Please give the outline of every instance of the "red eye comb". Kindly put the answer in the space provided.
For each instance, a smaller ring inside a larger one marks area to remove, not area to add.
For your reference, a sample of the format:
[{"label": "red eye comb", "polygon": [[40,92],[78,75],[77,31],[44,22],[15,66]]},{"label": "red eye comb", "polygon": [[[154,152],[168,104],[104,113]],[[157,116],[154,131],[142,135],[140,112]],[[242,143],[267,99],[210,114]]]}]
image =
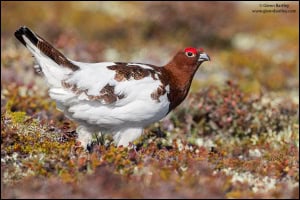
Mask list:
[{"label": "red eye comb", "polygon": [[185,52],[191,52],[195,54],[197,54],[197,49],[192,47],[187,47],[189,48],[185,48]]}]

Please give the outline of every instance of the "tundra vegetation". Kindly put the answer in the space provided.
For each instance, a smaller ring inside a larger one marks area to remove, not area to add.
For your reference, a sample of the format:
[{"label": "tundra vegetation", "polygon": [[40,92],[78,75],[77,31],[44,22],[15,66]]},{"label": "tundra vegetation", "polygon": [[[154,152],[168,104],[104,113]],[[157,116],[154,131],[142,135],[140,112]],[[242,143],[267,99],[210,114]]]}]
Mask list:
[{"label": "tundra vegetation", "polygon": [[[287,13],[253,13],[251,9],[260,9],[259,5],[242,3],[214,2],[53,2],[42,3],[34,2],[1,2],[1,198],[205,198],[299,198],[299,29],[299,2],[289,3],[289,9],[295,9],[297,14]],[[41,76],[33,70],[34,60],[28,51],[13,37],[13,33],[20,25],[26,25],[40,34],[72,59],[86,62],[109,61],[132,61],[158,64],[165,64],[178,49],[187,46],[202,46],[210,56],[212,61],[204,64],[198,71],[192,85],[190,93],[184,102],[164,119],[148,127],[143,136],[128,148],[116,147],[111,143],[111,138],[94,138],[93,146],[89,153],[76,145],[76,124],[64,117],[63,113],[56,110],[55,104],[47,94],[47,85]]]}]

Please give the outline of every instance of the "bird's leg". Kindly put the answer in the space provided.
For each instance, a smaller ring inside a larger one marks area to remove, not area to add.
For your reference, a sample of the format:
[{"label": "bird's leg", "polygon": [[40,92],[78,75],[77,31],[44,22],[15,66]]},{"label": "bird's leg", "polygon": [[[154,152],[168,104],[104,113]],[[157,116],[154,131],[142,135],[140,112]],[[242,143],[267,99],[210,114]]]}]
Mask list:
[{"label": "bird's leg", "polygon": [[117,146],[121,146],[126,147],[128,146],[130,142],[132,142],[139,137],[140,137],[143,131],[143,128],[127,128],[129,129],[124,129],[117,132],[118,133],[114,135],[114,139],[117,144]]},{"label": "bird's leg", "polygon": [[78,133],[78,137],[77,139],[81,144],[82,147],[87,150],[90,145],[91,145],[92,139],[92,135],[93,131],[90,129],[84,126],[81,125],[77,127],[76,132]]}]

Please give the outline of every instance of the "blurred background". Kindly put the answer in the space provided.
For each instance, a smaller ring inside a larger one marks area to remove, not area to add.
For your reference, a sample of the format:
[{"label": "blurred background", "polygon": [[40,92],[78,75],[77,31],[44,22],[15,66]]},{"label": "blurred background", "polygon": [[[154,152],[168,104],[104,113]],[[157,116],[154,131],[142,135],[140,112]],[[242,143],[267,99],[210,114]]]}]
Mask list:
[{"label": "blurred background", "polygon": [[295,10],[295,13],[253,13],[253,9],[268,9],[264,6],[273,2],[258,2],[1,2],[1,79],[2,83],[9,81],[21,82],[32,81],[33,63],[30,54],[14,37],[13,33],[20,26],[26,25],[53,44],[71,59],[88,62],[115,61],[124,61],[141,62],[162,65],[167,63],[178,49],[182,49],[189,46],[198,47],[203,47],[213,61],[205,63],[197,73],[191,89],[196,90],[204,86],[214,84],[222,86],[227,79],[238,83],[244,92],[257,94],[268,92],[274,92],[280,96],[289,96],[298,102],[299,74],[299,2],[285,2],[289,7],[283,10]]},{"label": "blurred background", "polygon": [[[186,2],[25,2],[21,1],[15,2],[1,1],[1,179],[1,198],[97,198],[101,197],[116,198],[179,198],[299,198],[299,109],[296,115],[299,101],[299,2]],[[157,65],[165,65],[178,50],[188,47],[202,47],[211,58],[211,62],[205,62],[198,71],[193,82],[189,97],[173,112],[163,120],[148,127],[136,146],[144,145],[138,150],[129,150],[95,145],[92,155],[75,148],[76,124],[65,118],[63,113],[55,110],[55,102],[49,98],[46,81],[34,71],[35,60],[30,53],[14,36],[14,31],[24,24],[44,38],[71,59],[84,62],[118,61],[151,63]],[[287,6],[275,9],[287,12],[261,13],[257,11],[273,10],[275,4]]]}]

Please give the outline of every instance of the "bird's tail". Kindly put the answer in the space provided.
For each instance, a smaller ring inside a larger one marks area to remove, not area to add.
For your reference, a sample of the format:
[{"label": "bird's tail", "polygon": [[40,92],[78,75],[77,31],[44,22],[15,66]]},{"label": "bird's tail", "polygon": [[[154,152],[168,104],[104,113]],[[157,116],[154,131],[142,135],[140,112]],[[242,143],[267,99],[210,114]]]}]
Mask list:
[{"label": "bird's tail", "polygon": [[33,32],[28,28],[24,26],[18,29],[15,33],[16,38],[31,51],[36,51],[37,49],[43,53],[43,54],[51,59],[56,63],[65,67],[67,67],[74,71],[78,69],[78,66],[75,65],[69,61],[66,57],[40,36]]},{"label": "bird's tail", "polygon": [[24,26],[15,31],[15,36],[23,45],[29,49],[34,56],[38,62],[49,83],[55,86],[60,84],[60,82],[66,74],[79,69],[79,67],[73,63],[44,39],[26,27]]}]

